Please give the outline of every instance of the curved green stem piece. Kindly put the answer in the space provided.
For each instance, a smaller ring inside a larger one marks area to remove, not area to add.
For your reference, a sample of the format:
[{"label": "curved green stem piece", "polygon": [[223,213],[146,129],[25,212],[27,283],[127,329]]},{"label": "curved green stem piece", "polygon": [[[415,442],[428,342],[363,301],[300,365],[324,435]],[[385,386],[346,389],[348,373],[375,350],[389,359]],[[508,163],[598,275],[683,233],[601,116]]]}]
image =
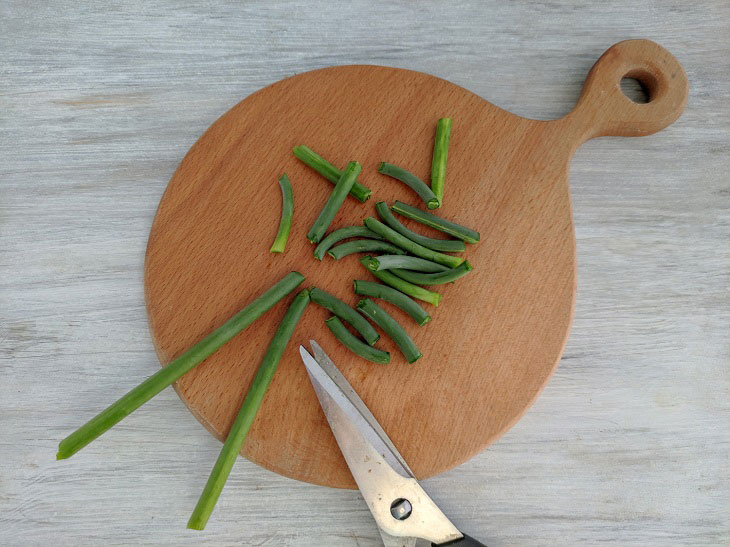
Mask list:
[{"label": "curved green stem piece", "polygon": [[314,250],[314,257],[319,260],[322,260],[327,251],[336,243],[344,239],[356,237],[363,237],[378,240],[382,240],[382,238],[364,226],[348,226],[334,231],[325,236]]},{"label": "curved green stem piece", "polygon": [[353,309],[341,300],[329,293],[313,286],[310,290],[310,297],[312,302],[327,309],[338,317],[351,325],[364,339],[371,346],[375,344],[380,336],[373,326]]},{"label": "curved green stem piece", "polygon": [[444,272],[426,273],[395,268],[391,270],[397,276],[411,283],[419,285],[437,285],[452,282],[466,274],[474,268],[468,262],[464,262],[460,266]]},{"label": "curved green stem piece", "polygon": [[363,342],[357,337],[352,334],[335,315],[325,321],[326,325],[339,341],[352,352],[361,357],[369,361],[380,364],[388,364],[390,361],[390,353],[377,349]]},{"label": "curved green stem piece", "polygon": [[395,255],[381,255],[371,258],[376,267],[376,271],[384,270],[401,269],[411,270],[419,272],[429,272],[433,273],[450,271],[450,268],[434,262],[416,257],[397,254]]},{"label": "curved green stem piece", "polygon": [[407,295],[389,286],[374,282],[361,280],[354,280],[354,291],[356,295],[367,296],[384,300],[396,306],[409,315],[417,322],[419,326],[423,326],[431,320],[430,316],[420,305]]},{"label": "curved green stem piece", "polygon": [[283,253],[289,236],[292,222],[294,205],[293,198],[293,191],[288,177],[285,172],[278,181],[282,192],[282,211],[280,223],[277,235],[270,249],[271,253]]},{"label": "curved green stem piece", "polygon": [[423,246],[436,251],[447,252],[463,252],[466,248],[465,244],[462,240],[456,239],[441,239],[433,238],[416,233],[406,227],[394,216],[385,202],[378,202],[376,205],[376,210],[382,221],[392,229],[411,240]]},{"label": "curved green stem piece", "polygon": [[465,241],[467,243],[477,243],[480,239],[480,234],[476,231],[417,208],[398,201],[396,201],[392,208],[392,210],[406,217]]},{"label": "curved green stem piece", "polygon": [[381,162],[379,167],[378,172],[396,179],[404,183],[417,193],[420,198],[424,201],[429,209],[435,209],[439,207],[440,203],[437,197],[432,190],[422,180],[412,173],[402,168],[386,162]]},{"label": "curved green stem piece", "polygon": [[413,363],[423,355],[402,326],[384,310],[373,301],[367,298],[359,301],[357,307],[358,310],[382,328],[385,333],[395,342],[409,363]]},{"label": "curved green stem piece", "polygon": [[395,254],[400,254],[404,255],[405,251],[389,242],[370,239],[358,239],[338,245],[328,251],[328,254],[337,260],[351,254],[362,252],[383,252]]},{"label": "curved green stem piece", "polygon": [[431,182],[431,188],[439,202],[439,204],[443,204],[445,176],[449,145],[452,122],[452,118],[440,118],[437,123],[432,161]]}]

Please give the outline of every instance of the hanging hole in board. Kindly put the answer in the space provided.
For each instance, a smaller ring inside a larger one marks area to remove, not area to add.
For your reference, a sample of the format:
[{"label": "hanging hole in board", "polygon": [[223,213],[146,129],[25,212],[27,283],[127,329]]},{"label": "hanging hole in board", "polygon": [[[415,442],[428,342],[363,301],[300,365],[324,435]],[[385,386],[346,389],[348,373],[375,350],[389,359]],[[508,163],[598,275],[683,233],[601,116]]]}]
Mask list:
[{"label": "hanging hole in board", "polygon": [[621,92],[634,102],[640,104],[645,104],[649,102],[649,90],[638,80],[634,78],[621,78]]},{"label": "hanging hole in board", "polygon": [[639,104],[645,104],[650,102],[656,97],[658,84],[656,79],[652,74],[645,70],[638,69],[630,71],[624,75],[620,82],[620,87],[623,94],[633,102]]}]

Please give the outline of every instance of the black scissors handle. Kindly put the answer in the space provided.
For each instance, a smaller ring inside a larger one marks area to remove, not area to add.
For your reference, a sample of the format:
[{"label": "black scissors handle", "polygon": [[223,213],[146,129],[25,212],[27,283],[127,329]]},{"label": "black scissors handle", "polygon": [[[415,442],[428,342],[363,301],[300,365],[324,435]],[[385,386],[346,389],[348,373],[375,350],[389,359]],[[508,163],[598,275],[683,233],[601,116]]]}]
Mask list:
[{"label": "black scissors handle", "polygon": [[487,547],[486,545],[480,542],[469,536],[465,535],[463,537],[454,541],[446,543],[440,544],[433,544],[432,542],[432,547],[483,547]]}]

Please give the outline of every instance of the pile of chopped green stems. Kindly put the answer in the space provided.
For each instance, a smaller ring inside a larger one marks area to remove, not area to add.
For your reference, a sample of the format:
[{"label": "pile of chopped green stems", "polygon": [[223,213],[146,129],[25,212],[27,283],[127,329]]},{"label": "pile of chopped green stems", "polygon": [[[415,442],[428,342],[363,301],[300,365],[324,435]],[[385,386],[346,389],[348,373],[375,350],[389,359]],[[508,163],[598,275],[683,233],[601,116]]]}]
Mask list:
[{"label": "pile of chopped green stems", "polygon": [[[375,346],[380,337],[373,323],[392,339],[409,363],[417,361],[422,354],[405,328],[374,300],[381,300],[402,310],[421,328],[432,318],[416,299],[436,307],[441,302],[441,294],[425,287],[450,283],[471,271],[472,267],[464,258],[450,253],[460,253],[480,239],[479,233],[422,209],[397,201],[391,206],[382,201],[374,204],[378,219],[368,216],[361,226],[349,226],[326,233],[348,195],[364,203],[371,195],[371,190],[357,181],[363,167],[351,160],[342,171],[304,145],[293,148],[294,156],[335,185],[330,195],[305,237],[315,246],[314,257],[321,261],[328,255],[337,261],[352,253],[371,253],[360,258],[365,270],[380,282],[356,279],[353,284],[354,294],[363,297],[354,308],[321,288],[303,289],[294,296],[270,343],[188,524],[189,528],[202,530],[208,521],[284,352],[299,320],[311,301],[332,313],[325,323],[336,339],[352,352],[373,363],[389,364],[391,354]],[[60,442],[56,459],[67,459],[206,359],[298,287],[306,278],[294,270],[257,297],[229,320]],[[443,118],[437,121],[430,186],[404,168],[385,162],[380,164],[378,172],[406,184],[432,210],[442,206],[451,126],[451,118]],[[282,213],[279,229],[270,251],[283,254],[290,233],[294,211],[294,197],[289,177],[284,173],[279,181],[282,194]],[[434,238],[413,232],[397,218],[396,214],[447,234],[450,239]]]}]

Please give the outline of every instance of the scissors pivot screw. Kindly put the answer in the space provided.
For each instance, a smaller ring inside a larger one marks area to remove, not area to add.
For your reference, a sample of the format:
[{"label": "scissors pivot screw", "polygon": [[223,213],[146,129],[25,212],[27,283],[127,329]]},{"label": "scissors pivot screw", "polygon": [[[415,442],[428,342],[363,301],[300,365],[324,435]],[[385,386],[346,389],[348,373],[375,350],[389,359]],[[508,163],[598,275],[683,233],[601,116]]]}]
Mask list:
[{"label": "scissors pivot screw", "polygon": [[390,510],[393,517],[397,520],[405,520],[411,515],[412,511],[412,505],[407,499],[399,498],[392,502]]}]

